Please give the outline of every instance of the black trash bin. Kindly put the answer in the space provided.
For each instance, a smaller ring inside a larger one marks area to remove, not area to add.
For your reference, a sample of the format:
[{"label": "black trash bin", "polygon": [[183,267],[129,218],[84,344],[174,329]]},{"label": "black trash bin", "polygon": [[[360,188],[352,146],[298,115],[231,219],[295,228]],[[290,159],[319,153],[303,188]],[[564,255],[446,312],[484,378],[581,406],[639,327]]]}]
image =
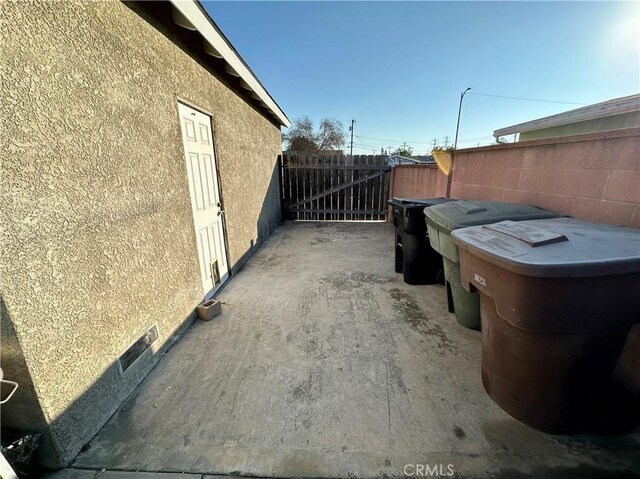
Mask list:
[{"label": "black trash bin", "polygon": [[404,281],[408,284],[416,285],[421,284],[432,284],[443,281],[443,268],[441,255],[432,248],[430,244],[424,219],[423,208],[455,200],[444,198],[419,199],[415,198],[395,198],[387,203],[393,208],[393,222],[396,229],[395,238],[395,272],[404,274]]}]

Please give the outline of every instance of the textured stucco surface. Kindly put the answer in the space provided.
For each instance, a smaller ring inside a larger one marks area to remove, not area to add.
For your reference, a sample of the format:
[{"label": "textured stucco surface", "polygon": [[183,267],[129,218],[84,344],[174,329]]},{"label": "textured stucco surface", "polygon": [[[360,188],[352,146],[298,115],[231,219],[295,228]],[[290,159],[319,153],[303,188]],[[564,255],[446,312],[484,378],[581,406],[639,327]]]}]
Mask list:
[{"label": "textured stucco surface", "polygon": [[[249,103],[212,67],[206,66],[204,56],[172,37],[186,32],[166,21],[167,5],[128,6],[114,0],[97,2],[0,2],[2,25],[2,189],[2,239],[1,287],[6,306],[3,311],[3,367],[7,376],[34,387],[21,387],[19,395],[3,409],[3,426],[25,426],[19,403],[39,403],[43,420],[49,425],[51,443],[58,452],[42,459],[51,467],[67,463],[96,432],[158,360],[158,349],[189,319],[202,294],[177,105],[179,97],[212,114],[215,141],[227,222],[230,265],[234,265],[279,222],[277,177],[273,174],[280,148],[280,129]],[[124,349],[154,323],[159,324],[160,340],[123,376],[114,363]],[[153,25],[144,18],[156,8],[165,23]]]}]

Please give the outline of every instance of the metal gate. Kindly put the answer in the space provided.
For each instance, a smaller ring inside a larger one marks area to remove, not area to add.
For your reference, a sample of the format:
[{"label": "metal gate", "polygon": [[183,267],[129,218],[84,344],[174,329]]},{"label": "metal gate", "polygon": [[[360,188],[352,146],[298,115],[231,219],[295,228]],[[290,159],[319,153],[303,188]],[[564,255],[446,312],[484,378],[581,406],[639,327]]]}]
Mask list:
[{"label": "metal gate", "polygon": [[290,153],[285,153],[282,158],[281,176],[283,213],[285,219],[296,220],[329,221],[386,221],[390,166],[387,163],[387,156],[356,155],[352,156],[336,155],[317,155]]}]

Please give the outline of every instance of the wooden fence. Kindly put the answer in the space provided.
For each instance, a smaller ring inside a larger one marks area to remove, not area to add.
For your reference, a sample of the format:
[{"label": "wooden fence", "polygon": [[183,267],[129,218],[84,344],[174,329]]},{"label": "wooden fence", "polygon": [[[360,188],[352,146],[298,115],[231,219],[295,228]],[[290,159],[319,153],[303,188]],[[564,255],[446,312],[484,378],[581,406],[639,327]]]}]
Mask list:
[{"label": "wooden fence", "polygon": [[386,221],[390,168],[387,164],[387,156],[356,155],[352,156],[336,155],[317,155],[293,153],[288,152],[283,155],[281,172],[282,200],[285,219],[296,220],[331,221]]}]

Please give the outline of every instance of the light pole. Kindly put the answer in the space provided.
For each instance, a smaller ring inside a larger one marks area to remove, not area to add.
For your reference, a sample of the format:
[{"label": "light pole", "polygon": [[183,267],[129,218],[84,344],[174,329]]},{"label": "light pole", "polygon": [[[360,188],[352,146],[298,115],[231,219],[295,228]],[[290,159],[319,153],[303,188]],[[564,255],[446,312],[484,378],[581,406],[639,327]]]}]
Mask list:
[{"label": "light pole", "polygon": [[350,153],[351,159],[353,156],[353,141],[354,129],[355,119],[352,119],[351,125],[349,129],[350,133],[351,131],[351,136]]},{"label": "light pole", "polygon": [[460,98],[458,115],[457,122],[455,138],[454,143],[454,151],[457,147],[458,136],[459,128],[461,111],[462,103],[464,97],[467,91],[468,91],[472,88],[468,87],[467,89],[462,92],[461,93]]}]

